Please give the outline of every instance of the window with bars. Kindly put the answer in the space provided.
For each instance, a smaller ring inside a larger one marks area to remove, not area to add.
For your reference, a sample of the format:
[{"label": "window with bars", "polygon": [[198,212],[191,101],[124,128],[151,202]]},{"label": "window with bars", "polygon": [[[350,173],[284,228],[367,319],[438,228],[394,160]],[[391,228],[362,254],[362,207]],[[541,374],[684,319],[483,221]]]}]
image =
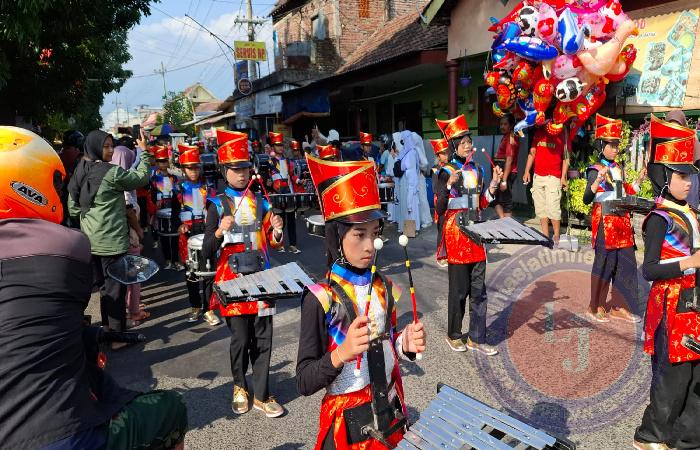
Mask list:
[{"label": "window with bars", "polygon": [[368,0],[358,0],[358,14],[359,18],[369,18],[370,16],[370,1]]}]

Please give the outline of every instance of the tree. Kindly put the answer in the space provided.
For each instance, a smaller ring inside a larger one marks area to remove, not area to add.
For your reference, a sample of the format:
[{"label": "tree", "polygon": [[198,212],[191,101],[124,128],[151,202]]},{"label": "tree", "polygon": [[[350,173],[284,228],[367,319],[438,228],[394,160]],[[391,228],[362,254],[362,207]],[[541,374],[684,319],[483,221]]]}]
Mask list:
[{"label": "tree", "polygon": [[130,58],[126,41],[128,30],[138,23],[143,15],[150,15],[149,0],[73,0],[66,2],[47,0],[0,0],[0,99],[0,123],[14,124],[16,115],[37,124],[46,124],[50,117],[59,124],[60,118],[76,124],[75,128],[86,131],[101,124],[99,110],[105,94],[119,89],[132,73],[122,67]]},{"label": "tree", "polygon": [[162,119],[163,123],[168,123],[179,132],[184,132],[191,136],[194,134],[194,129],[193,125],[184,126],[181,124],[191,121],[193,118],[193,114],[192,105],[187,97],[182,93],[169,92],[167,97],[163,106]]}]

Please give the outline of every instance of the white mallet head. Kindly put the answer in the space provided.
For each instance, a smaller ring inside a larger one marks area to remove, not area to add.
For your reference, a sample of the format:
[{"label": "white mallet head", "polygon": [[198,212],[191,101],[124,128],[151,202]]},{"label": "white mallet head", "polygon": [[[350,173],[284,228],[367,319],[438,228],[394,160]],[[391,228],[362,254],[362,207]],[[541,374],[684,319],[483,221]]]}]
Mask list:
[{"label": "white mallet head", "polygon": [[416,356],[416,360],[420,361],[421,360],[423,359],[423,354],[421,353],[417,353]]},{"label": "white mallet head", "polygon": [[377,250],[377,251],[382,249],[384,244],[381,238],[375,238],[375,240],[373,242],[374,249]]},{"label": "white mallet head", "polygon": [[353,370],[354,375],[357,379],[358,378],[361,376],[361,370],[356,368],[354,369]]},{"label": "white mallet head", "polygon": [[485,150],[487,149],[483,148],[480,150],[484,153],[487,151]]},{"label": "white mallet head", "polygon": [[402,247],[406,247],[408,243],[408,237],[404,234],[403,234],[398,238],[399,243]]}]

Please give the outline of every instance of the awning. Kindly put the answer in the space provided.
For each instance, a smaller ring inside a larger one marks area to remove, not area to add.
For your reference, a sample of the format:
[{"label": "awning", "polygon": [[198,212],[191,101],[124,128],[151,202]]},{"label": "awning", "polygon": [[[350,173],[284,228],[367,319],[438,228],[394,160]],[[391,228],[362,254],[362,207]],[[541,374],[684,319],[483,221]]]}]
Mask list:
[{"label": "awning", "polygon": [[223,114],[212,117],[208,117],[204,119],[199,120],[199,121],[193,124],[196,126],[200,126],[218,122],[221,120],[233,117],[235,117],[236,113],[234,112],[231,112]]},{"label": "awning", "polygon": [[215,115],[221,114],[221,111],[213,111],[209,112],[205,112],[198,114],[197,113],[193,119],[182,124],[183,126],[192,125],[197,123],[200,121],[211,118]]},{"label": "awning", "polygon": [[304,111],[300,111],[282,122],[285,125],[290,125],[302,118],[306,117],[310,118],[329,117],[331,113],[327,112],[316,112],[318,113]]}]

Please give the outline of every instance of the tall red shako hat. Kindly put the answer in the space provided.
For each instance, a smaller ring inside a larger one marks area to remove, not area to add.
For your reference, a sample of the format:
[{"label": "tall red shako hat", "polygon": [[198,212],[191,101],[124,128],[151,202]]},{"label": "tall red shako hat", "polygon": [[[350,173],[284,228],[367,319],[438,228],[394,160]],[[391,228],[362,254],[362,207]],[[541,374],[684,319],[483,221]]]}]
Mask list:
[{"label": "tall red shako hat", "polygon": [[691,129],[675,123],[665,121],[658,118],[652,114],[650,126],[651,148],[650,162],[664,165],[670,169],[676,171],[689,174],[698,173],[698,169],[694,164],[694,153],[695,131]]},{"label": "tall red shako hat", "polygon": [[329,144],[330,145],[317,145],[318,154],[320,158],[324,160],[336,158],[338,157],[338,151],[334,146]]},{"label": "tall red shako hat", "polygon": [[439,128],[444,134],[447,139],[453,139],[461,137],[465,135],[471,134],[465,117],[462,113],[456,117],[448,120],[443,120],[435,119],[436,123]]},{"label": "tall red shako hat", "polygon": [[202,162],[200,160],[200,155],[198,146],[189,145],[183,144],[178,144],[179,156],[179,164],[182,166],[198,165]]},{"label": "tall red shako hat", "polygon": [[248,146],[248,135],[240,132],[234,132],[223,130],[217,130],[217,141],[219,145],[217,152],[218,160],[220,165],[236,168],[241,168],[252,167],[249,157]]},{"label": "tall red shako hat", "polygon": [[596,113],[596,120],[595,139],[601,139],[606,141],[617,140],[621,140],[622,130],[622,119],[613,119]]},{"label": "tall red shako hat", "polygon": [[360,144],[372,144],[373,138],[372,134],[368,133],[360,132],[359,134],[360,140]]},{"label": "tall red shako hat", "polygon": [[326,161],[306,154],[309,170],[320,200],[324,221],[330,221],[334,220],[346,223],[364,223],[376,220],[383,219],[385,215],[381,207],[376,175],[375,164],[371,161],[356,161],[340,162]]},{"label": "tall red shako hat", "polygon": [[449,143],[446,139],[442,138],[443,139],[431,139],[430,142],[436,155],[443,152],[447,151],[449,147]]},{"label": "tall red shako hat", "polygon": [[270,145],[283,145],[284,141],[284,137],[283,133],[275,132],[269,132],[268,135],[270,141]]},{"label": "tall red shako hat", "polygon": [[156,146],[152,147],[151,152],[153,154],[156,161],[168,160],[169,159],[169,155],[168,148],[163,146]]}]

